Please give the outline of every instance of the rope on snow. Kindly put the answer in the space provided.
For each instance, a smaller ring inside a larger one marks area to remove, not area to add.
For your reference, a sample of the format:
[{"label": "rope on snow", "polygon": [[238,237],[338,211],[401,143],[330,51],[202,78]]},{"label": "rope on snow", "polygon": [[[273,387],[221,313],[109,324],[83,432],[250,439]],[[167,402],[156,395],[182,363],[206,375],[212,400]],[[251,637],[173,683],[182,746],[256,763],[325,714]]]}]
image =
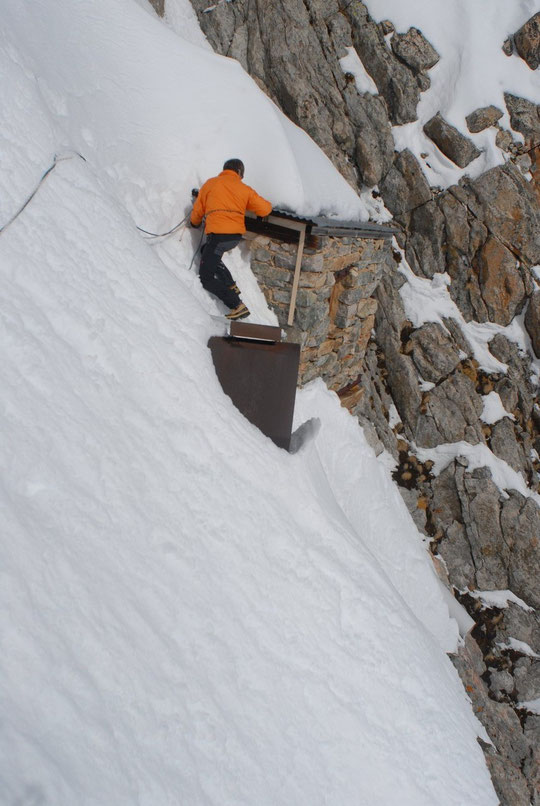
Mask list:
[{"label": "rope on snow", "polygon": [[59,156],[55,154],[52,163],[43,174],[30,196],[26,200],[24,203],[8,221],[0,229],[0,235],[13,223],[24,210],[36,194],[43,183],[61,161],[72,159],[77,156],[84,160],[86,163],[86,159],[78,152],[74,152],[73,154],[66,156]]}]

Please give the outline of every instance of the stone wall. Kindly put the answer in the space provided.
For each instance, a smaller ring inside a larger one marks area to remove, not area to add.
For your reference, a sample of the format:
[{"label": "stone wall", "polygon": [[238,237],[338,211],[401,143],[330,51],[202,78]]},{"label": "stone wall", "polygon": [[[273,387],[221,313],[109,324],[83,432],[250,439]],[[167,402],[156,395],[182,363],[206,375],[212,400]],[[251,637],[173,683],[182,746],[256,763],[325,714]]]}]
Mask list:
[{"label": "stone wall", "polygon": [[[366,347],[374,325],[377,303],[374,294],[392,255],[388,241],[361,238],[320,236],[315,246],[307,246],[304,250],[293,327],[288,329],[288,339],[301,344],[300,386],[320,376],[329,387],[340,394],[343,404],[353,411],[360,393],[356,384],[360,374]],[[267,299],[283,328],[287,325],[298,246],[261,236],[251,240],[252,268]]]}]

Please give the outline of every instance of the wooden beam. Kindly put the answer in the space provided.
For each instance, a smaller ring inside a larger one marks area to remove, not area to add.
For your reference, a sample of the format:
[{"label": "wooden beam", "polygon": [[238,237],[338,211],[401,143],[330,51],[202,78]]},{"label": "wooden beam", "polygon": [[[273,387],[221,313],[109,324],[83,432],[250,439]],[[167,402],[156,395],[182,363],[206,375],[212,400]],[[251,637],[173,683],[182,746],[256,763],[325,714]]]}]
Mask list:
[{"label": "wooden beam", "polygon": [[295,310],[297,293],[299,284],[300,274],[305,240],[306,224],[303,224],[301,229],[297,251],[296,265],[291,296],[288,319],[288,325],[292,326],[293,323]]},{"label": "wooden beam", "polygon": [[238,339],[252,339],[256,340],[276,343],[281,341],[281,328],[278,326],[271,326],[254,324],[237,321],[232,321],[230,325],[230,337]]},{"label": "wooden beam", "polygon": [[317,235],[337,237],[362,238],[362,239],[381,240],[391,239],[398,230],[394,229],[383,230],[363,228],[364,229],[350,229],[346,230],[342,228],[320,227],[313,227],[313,235]]},{"label": "wooden beam", "polygon": [[267,236],[280,241],[288,243],[298,243],[299,235],[297,231],[291,228],[282,227],[264,220],[249,218],[246,215],[246,227],[248,231]]}]

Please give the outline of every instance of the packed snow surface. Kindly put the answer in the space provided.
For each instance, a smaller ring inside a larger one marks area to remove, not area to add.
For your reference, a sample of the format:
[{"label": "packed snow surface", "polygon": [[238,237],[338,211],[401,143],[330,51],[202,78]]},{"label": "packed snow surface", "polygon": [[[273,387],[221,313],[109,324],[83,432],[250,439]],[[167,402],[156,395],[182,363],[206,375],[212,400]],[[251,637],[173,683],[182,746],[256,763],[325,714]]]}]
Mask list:
[{"label": "packed snow surface", "polygon": [[[418,109],[418,121],[392,128],[397,149],[409,148],[418,158],[431,185],[445,187],[457,182],[462,175],[475,176],[504,161],[504,154],[495,144],[496,129],[492,128],[476,134],[468,132],[465,117],[479,108],[495,104],[504,114],[499,123],[508,130],[511,126],[504,99],[504,91],[540,104],[540,84],[537,71],[532,71],[516,53],[509,57],[501,49],[508,36],[513,34],[539,9],[537,0],[413,0],[365,0],[369,11],[376,21],[391,19],[399,33],[404,33],[411,27],[418,28],[438,52],[441,60],[428,72],[432,86],[422,94]],[[465,169],[460,169],[444,156],[423,132],[423,126],[437,112],[474,142],[483,153]],[[522,141],[522,135],[514,133],[515,140]]]},{"label": "packed snow surface", "polygon": [[515,420],[515,416],[505,409],[499,394],[494,391],[492,391],[483,397],[483,410],[480,419],[484,422],[491,425],[499,421],[505,417]]},{"label": "packed snow surface", "polygon": [[528,605],[510,590],[491,590],[489,591],[467,591],[472,597],[480,600],[486,606],[491,607],[506,608],[511,603],[516,604],[524,610],[528,612],[533,611],[533,608]]},{"label": "packed snow surface", "polygon": [[[446,652],[454,649],[459,635],[417,531],[388,473],[369,448],[357,423],[319,381],[298,395],[297,421],[317,415],[322,423],[318,437],[293,456],[277,448],[242,417],[219,387],[206,341],[224,328],[210,314],[219,312],[189,267],[199,237],[188,231],[155,246],[136,230],[135,222],[161,232],[184,216],[189,189],[233,153],[245,157],[253,184],[275,202],[330,208],[342,215],[355,210],[356,198],[309,140],[286,122],[235,64],[213,55],[193,33],[183,38],[135,2],[5,0],[0,25],[3,163],[0,178],[0,228],[20,207],[57,154],[67,157],[50,173],[24,211],[0,234],[2,383],[2,631],[0,769],[2,797],[6,803],[81,804],[299,805],[494,806],[497,802],[476,736],[482,732]],[[241,249],[231,263],[236,278],[262,316],[271,317],[255,287]],[[311,160],[312,174],[325,179],[316,193],[305,171]]]}]

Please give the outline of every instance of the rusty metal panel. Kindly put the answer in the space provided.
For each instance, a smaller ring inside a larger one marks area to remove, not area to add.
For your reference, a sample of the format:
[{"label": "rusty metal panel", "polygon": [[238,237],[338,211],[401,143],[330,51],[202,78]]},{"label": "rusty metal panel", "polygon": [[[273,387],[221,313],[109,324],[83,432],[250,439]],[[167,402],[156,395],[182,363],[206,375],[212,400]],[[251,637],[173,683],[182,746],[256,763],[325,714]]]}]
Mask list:
[{"label": "rusty metal panel", "polygon": [[288,451],[291,437],[300,353],[300,345],[287,343],[273,343],[224,338],[214,336],[208,342],[218,377],[224,391],[247,419],[256,426],[279,447]]}]

